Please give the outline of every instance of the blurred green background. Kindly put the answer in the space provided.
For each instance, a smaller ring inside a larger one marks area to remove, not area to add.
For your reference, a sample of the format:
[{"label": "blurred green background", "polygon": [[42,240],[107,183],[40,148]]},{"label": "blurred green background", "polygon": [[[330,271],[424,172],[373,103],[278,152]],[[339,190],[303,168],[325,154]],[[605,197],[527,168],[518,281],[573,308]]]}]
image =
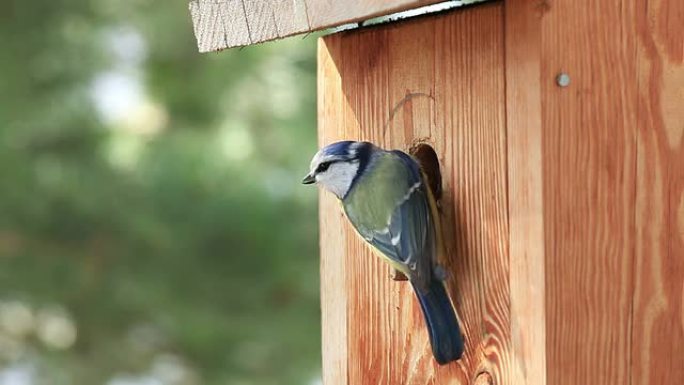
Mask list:
[{"label": "blurred green background", "polygon": [[317,245],[316,190],[298,185],[315,147],[315,38],[298,38],[215,54],[197,54],[186,2],[141,0],[5,0],[0,15],[0,385],[67,384],[145,385],[176,384],[318,384],[320,376],[320,337]]}]

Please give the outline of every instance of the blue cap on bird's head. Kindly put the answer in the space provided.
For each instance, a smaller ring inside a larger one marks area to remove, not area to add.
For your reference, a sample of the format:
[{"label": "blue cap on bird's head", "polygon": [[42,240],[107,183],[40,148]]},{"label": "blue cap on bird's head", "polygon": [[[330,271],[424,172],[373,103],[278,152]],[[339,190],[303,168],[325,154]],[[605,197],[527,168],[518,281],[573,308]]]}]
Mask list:
[{"label": "blue cap on bird's head", "polygon": [[335,142],[325,146],[318,152],[323,155],[334,156],[344,156],[350,154],[350,149],[354,143],[360,143],[353,141],[338,141],[340,142]]},{"label": "blue cap on bird's head", "polygon": [[328,190],[332,192],[340,198],[344,196],[351,186],[358,172],[362,172],[369,157],[370,153],[374,147],[371,143],[354,141],[340,141],[328,145],[324,147],[316,153],[311,162],[310,169],[310,173],[306,175],[302,182],[304,184],[309,184],[318,183]]}]

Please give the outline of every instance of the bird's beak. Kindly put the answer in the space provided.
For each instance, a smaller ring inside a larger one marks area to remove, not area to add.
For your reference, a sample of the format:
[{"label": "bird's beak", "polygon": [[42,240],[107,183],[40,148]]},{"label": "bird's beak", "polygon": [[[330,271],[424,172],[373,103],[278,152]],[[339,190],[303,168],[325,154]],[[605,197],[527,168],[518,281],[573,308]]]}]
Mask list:
[{"label": "bird's beak", "polygon": [[311,174],[307,174],[302,181],[302,184],[311,184],[315,183],[315,175]]}]

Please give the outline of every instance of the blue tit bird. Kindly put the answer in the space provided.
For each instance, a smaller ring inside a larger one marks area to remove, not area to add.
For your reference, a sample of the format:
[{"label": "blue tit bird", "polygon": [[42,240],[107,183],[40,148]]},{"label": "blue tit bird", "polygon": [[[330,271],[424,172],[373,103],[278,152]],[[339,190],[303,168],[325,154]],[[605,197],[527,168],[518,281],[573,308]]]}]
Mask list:
[{"label": "blue tit bird", "polygon": [[368,142],[342,141],[325,146],[313,157],[309,174],[302,180],[304,184],[318,184],[340,199],[346,215],[360,236],[373,247],[377,254],[384,258],[393,267],[407,276],[413,287],[422,308],[434,357],[440,365],[460,359],[464,350],[464,343],[455,311],[451,303],[443,282],[444,274],[436,261],[441,239],[437,206],[424,174],[415,159],[399,150],[387,151]]}]

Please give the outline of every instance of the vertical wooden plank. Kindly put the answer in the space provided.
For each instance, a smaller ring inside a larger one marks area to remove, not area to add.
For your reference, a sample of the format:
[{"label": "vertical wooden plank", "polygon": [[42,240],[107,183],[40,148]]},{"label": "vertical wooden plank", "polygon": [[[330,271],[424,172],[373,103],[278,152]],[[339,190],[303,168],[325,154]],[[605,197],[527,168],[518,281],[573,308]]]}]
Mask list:
[{"label": "vertical wooden plank", "polygon": [[460,384],[467,384],[475,373],[483,357],[481,343],[484,334],[483,305],[479,294],[482,287],[482,268],[478,253],[479,239],[466,220],[470,216],[476,215],[473,209],[475,198],[470,192],[472,175],[466,173],[476,162],[472,161],[473,153],[466,151],[474,130],[471,126],[471,114],[473,99],[471,93],[473,86],[469,78],[473,63],[468,56],[474,49],[471,39],[473,33],[472,18],[462,14],[457,21],[446,18],[436,21],[435,32],[435,52],[439,59],[435,59],[435,108],[435,138],[441,141],[435,147],[441,164],[443,196],[442,203],[442,226],[447,257],[447,265],[453,274],[449,282],[450,294],[456,306],[465,338],[465,356],[460,363],[460,367],[452,369],[452,373],[440,373],[440,382],[446,382],[445,377],[454,376]]},{"label": "vertical wooden plank", "polygon": [[[512,383],[506,378],[507,366],[513,362],[510,329],[508,268],[508,216],[506,184],[506,140],[504,99],[503,4],[496,4],[370,29],[329,36],[323,39],[324,45],[339,47],[323,65],[338,68],[342,88],[322,89],[318,93],[341,92],[336,98],[322,100],[318,110],[330,111],[329,103],[337,103],[344,112],[323,112],[321,122],[330,120],[343,121],[344,138],[369,140],[387,147],[407,150],[416,141],[426,141],[434,146],[442,165],[445,198],[442,203],[446,238],[450,240],[446,264],[452,272],[449,286],[463,323],[467,341],[467,356],[458,363],[440,367],[433,360],[423,318],[409,283],[390,281],[388,267],[372,255],[347,224],[341,233],[337,227],[323,228],[323,232],[333,231],[344,238],[347,300],[347,370],[345,380],[326,376],[326,384],[464,384],[472,382],[481,371],[489,372],[497,383]],[[340,240],[324,239],[324,251]],[[320,130],[332,130],[335,124],[319,125]],[[332,135],[323,132],[322,139],[332,139]],[[328,281],[325,270],[321,281]]]},{"label": "vertical wooden plank", "polygon": [[543,206],[541,92],[540,76],[541,60],[541,11],[537,3],[524,0],[511,0],[504,3],[505,13],[506,98],[508,159],[508,199],[510,238],[509,251],[510,261],[511,329],[514,361],[510,374],[510,384],[546,385],[545,273]]},{"label": "vertical wooden plank", "polygon": [[[329,194],[321,193],[319,206],[320,232],[322,327],[322,375],[324,384],[348,384],[347,374],[348,352],[347,340],[348,336],[348,312],[347,308],[349,300],[347,293],[347,254],[345,238],[339,235],[345,232],[346,221],[335,198]],[[343,139],[345,134],[344,125],[344,108],[340,73],[333,58],[338,57],[341,48],[338,40],[325,41],[320,38],[318,46],[318,128],[320,145]]]},{"label": "vertical wooden plank", "polygon": [[[551,384],[629,384],[630,349],[630,311],[633,286],[635,175],[636,98],[635,65],[634,2],[625,0],[605,0],[594,2],[542,2],[542,67],[543,179],[543,205],[545,246],[547,362],[547,381]],[[566,72],[572,81],[568,87],[559,87],[554,80],[561,71]]]},{"label": "vertical wooden plank", "polygon": [[[512,362],[511,347],[509,267],[509,248],[507,172],[507,149],[505,104],[503,3],[493,5],[484,5],[472,10],[470,24],[473,50],[468,53],[471,69],[469,76],[471,87],[472,102],[468,130],[463,133],[473,131],[465,145],[473,158],[461,160],[466,164],[472,164],[463,174],[472,177],[473,186],[470,190],[476,204],[472,213],[468,213],[469,208],[462,211],[465,216],[463,222],[476,225],[470,228],[477,239],[482,276],[481,297],[483,309],[483,334],[481,343],[483,358],[476,367],[477,372],[488,372],[492,377],[494,382],[500,384],[514,384],[509,377]],[[458,175],[454,181],[458,184]]]},{"label": "vertical wooden plank", "polygon": [[[432,127],[431,111],[434,101],[434,63],[436,56],[434,41],[434,23],[420,22],[401,24],[388,29],[388,92],[389,103],[387,128],[383,134],[383,141],[387,147],[406,150],[419,138],[430,138]],[[396,291],[393,299],[402,312],[392,323],[396,325],[391,350],[396,351],[403,351],[407,353],[392,359],[390,383],[436,383],[436,365],[434,365],[422,314],[410,284],[406,283],[401,284],[401,289]],[[442,149],[435,144],[435,149],[439,155]]]},{"label": "vertical wooden plank", "polygon": [[[350,296],[349,313],[349,337],[348,341],[350,354],[348,366],[349,384],[374,384],[391,383],[390,375],[397,373],[389,368],[391,363],[388,357],[391,347],[391,320],[398,307],[391,305],[392,292],[400,287],[390,280],[388,267],[370,252],[369,248],[361,241],[349,225],[345,234],[350,261],[348,266],[350,273],[348,288]],[[342,71],[342,91],[346,101],[346,134],[348,139],[367,140],[383,145],[376,136],[378,128],[383,126],[386,107],[387,72],[386,35],[383,29],[373,29],[339,35],[343,52],[338,60],[344,63]]]},{"label": "vertical wooden plank", "polygon": [[684,383],[684,1],[653,0],[639,2],[641,6],[637,21],[639,38],[638,63],[639,104],[638,157],[637,173],[635,294],[633,308],[632,384],[636,385]]},{"label": "vertical wooden plank", "polygon": [[447,18],[435,20],[435,52],[439,59],[435,59],[435,87],[434,91],[435,105],[433,134],[438,151],[442,174],[443,194],[441,205],[442,222],[447,258],[446,266],[453,273],[449,284],[451,297],[458,310],[466,345],[466,353],[459,366],[446,373],[440,373],[439,383],[450,383],[445,379],[453,375],[458,384],[467,384],[476,373],[479,363],[483,358],[480,345],[483,335],[483,306],[479,295],[482,283],[482,269],[476,249],[477,242],[472,231],[465,232],[470,226],[465,223],[466,213],[474,214],[472,209],[465,210],[465,205],[474,201],[469,192],[470,187],[467,169],[473,166],[473,162],[466,162],[473,155],[466,152],[470,129],[470,112],[472,105],[470,74],[472,62],[467,55],[474,50],[471,39],[473,22],[464,16],[456,22]]}]

